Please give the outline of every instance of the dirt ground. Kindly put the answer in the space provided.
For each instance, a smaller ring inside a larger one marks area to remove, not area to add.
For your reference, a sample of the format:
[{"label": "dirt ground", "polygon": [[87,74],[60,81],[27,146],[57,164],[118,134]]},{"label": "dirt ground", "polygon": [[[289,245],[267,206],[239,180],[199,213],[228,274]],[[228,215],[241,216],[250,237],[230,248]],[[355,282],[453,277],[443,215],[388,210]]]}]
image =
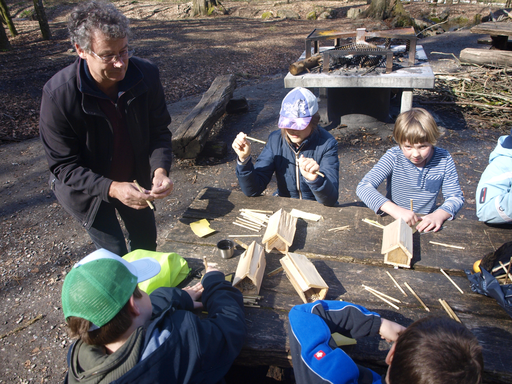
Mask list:
[{"label": "dirt ground", "polygon": [[[70,49],[65,28],[65,18],[72,4],[58,6],[51,0],[47,6],[53,38],[50,42],[41,40],[36,21],[14,18],[20,34],[11,40],[12,52],[0,52],[0,154],[3,160],[0,165],[0,354],[1,358],[0,383],[46,383],[61,382],[66,371],[65,357],[70,341],[66,335],[60,300],[60,289],[65,276],[73,264],[94,249],[86,233],[59,205],[47,185],[48,173],[42,147],[37,137],[40,96],[43,84],[57,71],[75,60],[75,55]],[[347,9],[364,4],[341,2],[256,3],[234,2],[223,3],[230,15],[207,18],[185,18],[187,5],[167,2],[119,1],[115,4],[130,18],[135,32],[133,42],[137,55],[153,60],[159,67],[173,121],[172,128],[176,128],[197,103],[217,75],[231,73],[237,76],[236,97],[246,97],[249,103],[249,113],[224,117],[215,128],[214,135],[230,145],[235,135],[242,130],[264,140],[275,128],[281,100],[287,91],[283,86],[283,79],[289,65],[299,57],[304,48],[304,38],[315,28],[330,27],[349,31],[362,26],[372,29],[387,28],[385,23],[368,20],[350,20],[345,17]],[[415,104],[429,109],[446,132],[439,145],[453,153],[467,202],[458,219],[475,220],[474,190],[497,138],[511,129],[511,123],[498,125],[479,115],[459,108],[420,104],[430,96],[420,92],[415,95]],[[156,204],[160,246],[187,206],[204,185],[237,190],[238,185],[234,171],[235,155],[230,149],[223,159],[201,157],[196,160],[176,160],[172,172],[176,188],[169,198]],[[377,126],[333,131],[340,145],[340,202],[356,201],[355,185],[391,144],[391,124]],[[424,47],[435,71],[445,73],[463,70],[448,56],[431,52],[458,54],[465,47],[477,47],[477,37],[463,29],[419,40]],[[279,8],[292,8],[299,11],[302,19],[262,21],[261,13]],[[471,20],[477,13],[487,15],[490,8],[473,5],[459,5],[450,7],[451,15],[465,15]],[[337,17],[330,20],[307,21],[304,16],[315,6],[331,7]],[[427,2],[405,6],[416,18],[429,11]],[[7,1],[13,16],[23,16],[28,5]]]}]

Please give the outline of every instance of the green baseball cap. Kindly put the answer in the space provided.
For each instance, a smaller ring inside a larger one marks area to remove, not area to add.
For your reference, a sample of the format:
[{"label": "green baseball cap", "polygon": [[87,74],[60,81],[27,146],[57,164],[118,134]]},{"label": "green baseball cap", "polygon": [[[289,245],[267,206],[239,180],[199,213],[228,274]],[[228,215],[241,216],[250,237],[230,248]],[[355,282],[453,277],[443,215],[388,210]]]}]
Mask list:
[{"label": "green baseball cap", "polygon": [[137,284],[157,275],[160,271],[160,264],[152,258],[145,258],[129,262],[115,254],[105,249],[98,249],[75,264],[66,277],[62,289],[62,305],[65,318],[73,316],[85,319],[92,323],[91,331],[101,327],[113,319],[126,304],[133,293]]}]

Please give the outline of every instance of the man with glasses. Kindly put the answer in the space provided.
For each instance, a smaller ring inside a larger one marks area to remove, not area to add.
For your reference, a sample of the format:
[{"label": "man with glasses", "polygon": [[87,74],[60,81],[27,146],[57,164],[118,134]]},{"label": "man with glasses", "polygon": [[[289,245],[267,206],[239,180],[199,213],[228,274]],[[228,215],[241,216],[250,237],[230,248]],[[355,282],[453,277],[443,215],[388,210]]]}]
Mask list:
[{"label": "man with glasses", "polygon": [[125,225],[131,250],[138,249],[156,250],[156,226],[151,201],[169,196],[174,186],[169,176],[172,157],[170,125],[171,119],[167,109],[157,66],[147,61],[133,56],[134,51],[129,45],[129,20],[110,3],[98,1],[79,4],[70,14],[68,24],[71,42],[79,57],[74,63],[60,71],[47,82],[43,90],[40,117],[40,133],[51,173],[50,185],[60,203],[86,229],[97,248],[104,248],[122,257],[128,250],[122,229],[117,218],[118,213]]}]

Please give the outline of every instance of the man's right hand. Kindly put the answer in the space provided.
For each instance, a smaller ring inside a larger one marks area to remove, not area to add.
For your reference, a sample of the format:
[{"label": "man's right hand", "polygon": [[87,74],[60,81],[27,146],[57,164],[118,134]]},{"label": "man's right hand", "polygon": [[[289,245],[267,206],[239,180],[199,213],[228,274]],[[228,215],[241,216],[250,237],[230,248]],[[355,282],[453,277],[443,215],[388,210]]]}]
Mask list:
[{"label": "man's right hand", "polygon": [[246,134],[242,132],[240,132],[236,137],[234,141],[233,142],[232,147],[236,153],[238,157],[238,158],[242,163],[249,157],[251,153],[251,149],[250,144],[247,140],[246,138]]},{"label": "man's right hand", "polygon": [[147,193],[142,193],[138,190],[137,186],[133,183],[127,182],[119,182],[113,181],[110,186],[109,191],[109,197],[115,198],[125,205],[134,209],[138,209],[139,210],[148,207],[147,201],[155,200],[150,196],[150,191],[144,191]]}]

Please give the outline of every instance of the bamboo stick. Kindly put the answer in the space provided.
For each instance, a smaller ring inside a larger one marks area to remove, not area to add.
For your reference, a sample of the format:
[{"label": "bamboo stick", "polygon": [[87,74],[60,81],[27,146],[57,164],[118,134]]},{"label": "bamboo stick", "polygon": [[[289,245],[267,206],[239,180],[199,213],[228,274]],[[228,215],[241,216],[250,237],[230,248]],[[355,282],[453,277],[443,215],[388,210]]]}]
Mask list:
[{"label": "bamboo stick", "polygon": [[[497,271],[503,267],[499,266],[496,266],[498,267],[494,267],[492,270],[493,273]],[[508,262],[503,265],[506,267],[511,264],[510,263],[510,262]]]},{"label": "bamboo stick", "polygon": [[366,290],[370,293],[374,295],[380,299],[385,302],[389,305],[398,310],[399,310],[399,307],[392,303],[390,301],[376,293],[370,290]]},{"label": "bamboo stick", "polygon": [[425,309],[426,311],[430,312],[430,310],[421,299],[413,290],[406,281],[404,284],[415,297],[422,305]]},{"label": "bamboo stick", "polygon": [[273,214],[274,212],[272,211],[262,210],[242,208],[242,209],[239,210],[242,211],[247,211],[261,213],[268,213]]},{"label": "bamboo stick", "polygon": [[367,290],[368,290],[372,291],[388,299],[398,303],[401,303],[401,301],[397,299],[387,295],[377,290],[363,284],[362,286]]},{"label": "bamboo stick", "polygon": [[[500,261],[499,262],[499,263],[503,270],[505,271],[506,275],[511,281],[512,283],[512,277],[510,273],[509,274],[510,268],[510,262],[509,264],[509,268],[507,269],[504,264]],[[505,277],[505,283],[507,280]]]},{"label": "bamboo stick", "polygon": [[452,245],[436,242],[430,241],[431,244],[439,245],[442,246],[452,248],[464,250],[465,248],[466,247]]},{"label": "bamboo stick", "polygon": [[259,230],[255,229],[249,227],[236,222],[233,222],[233,224],[255,232],[259,232]]},{"label": "bamboo stick", "polygon": [[248,226],[252,227],[259,230],[261,229],[261,225],[257,223],[241,218],[236,218],[236,221],[242,224],[244,224]]},{"label": "bamboo stick", "polygon": [[283,266],[279,267],[268,273],[267,276],[268,277],[272,276],[278,273],[283,270]]},{"label": "bamboo stick", "polygon": [[438,299],[441,304],[450,317],[454,320],[460,323],[462,323],[458,316],[457,316],[453,310],[444,299]]},{"label": "bamboo stick", "polygon": [[382,229],[383,227],[384,229],[384,225],[381,224],[373,220],[371,220],[366,218],[361,220],[366,223],[377,227]]},{"label": "bamboo stick", "polygon": [[206,256],[203,256],[203,263],[205,268],[205,272],[208,268],[207,260]]},{"label": "bamboo stick", "polygon": [[263,144],[266,144],[266,142],[262,140],[258,139],[248,136],[246,136],[246,139],[256,142]]},{"label": "bamboo stick", "polygon": [[441,267],[440,270],[447,279],[459,290],[462,295],[464,292],[462,290],[453,280]]},{"label": "bamboo stick", "polygon": [[[133,182],[137,188],[138,188],[139,192],[144,193],[144,189],[138,184],[137,180],[134,180]],[[148,205],[153,211],[155,210],[155,206],[153,205],[151,201],[147,200],[145,200]]]},{"label": "bamboo stick", "polygon": [[340,231],[346,229],[347,229],[351,226],[349,225],[344,225],[346,226],[339,227],[328,229],[328,231]]},{"label": "bamboo stick", "polygon": [[391,274],[387,271],[386,272],[391,279],[397,287],[402,293],[404,296],[408,296],[407,294],[401,287]]},{"label": "bamboo stick", "polygon": [[410,199],[410,210],[413,211],[414,211],[413,208],[413,199]]},{"label": "bamboo stick", "polygon": [[261,237],[262,235],[246,234],[242,235],[228,235],[228,237],[236,237],[234,238],[239,237]]}]

